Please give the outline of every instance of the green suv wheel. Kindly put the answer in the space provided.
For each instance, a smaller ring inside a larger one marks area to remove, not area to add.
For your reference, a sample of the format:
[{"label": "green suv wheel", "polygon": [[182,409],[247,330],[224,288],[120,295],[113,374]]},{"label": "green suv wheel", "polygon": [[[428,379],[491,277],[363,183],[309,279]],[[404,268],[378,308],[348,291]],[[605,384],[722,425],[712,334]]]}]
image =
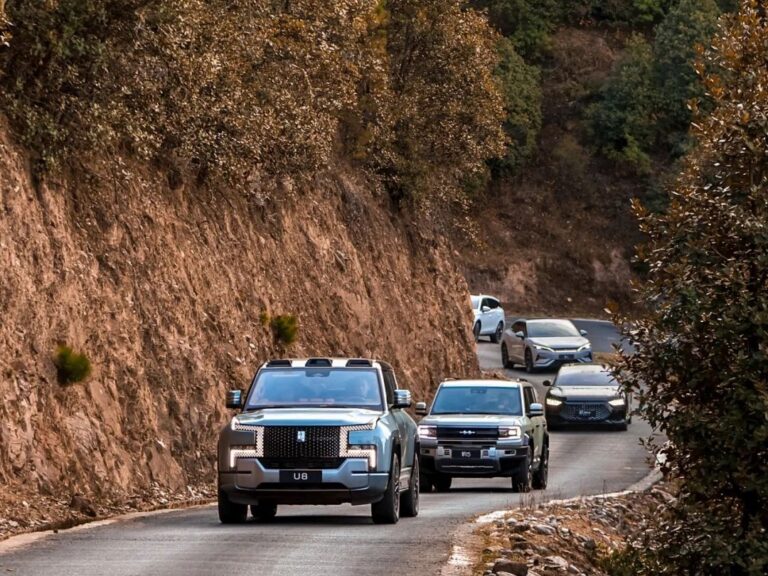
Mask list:
[{"label": "green suv wheel", "polygon": [[371,505],[372,515],[373,522],[377,524],[394,524],[398,522],[400,510],[400,462],[398,454],[393,454],[389,482],[382,500]]},{"label": "green suv wheel", "polygon": [[546,489],[548,480],[549,447],[548,444],[544,444],[541,455],[539,467],[535,471],[532,476],[532,485],[534,489]]},{"label": "green suv wheel", "polygon": [[529,453],[520,469],[512,476],[511,480],[513,492],[526,493],[530,491],[532,482],[532,456],[529,450]]},{"label": "green suv wheel", "polygon": [[265,521],[270,520],[276,516],[277,510],[277,505],[272,503],[261,503],[261,504],[250,505],[251,514],[255,519]]}]

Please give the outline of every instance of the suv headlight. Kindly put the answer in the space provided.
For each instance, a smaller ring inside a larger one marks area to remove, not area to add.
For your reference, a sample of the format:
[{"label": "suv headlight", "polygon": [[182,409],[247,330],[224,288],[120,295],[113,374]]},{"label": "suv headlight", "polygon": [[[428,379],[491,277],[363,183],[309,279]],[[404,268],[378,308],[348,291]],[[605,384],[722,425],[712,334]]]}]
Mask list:
[{"label": "suv headlight", "polygon": [[546,346],[538,345],[533,345],[534,348],[538,351],[554,352],[555,351],[551,348]]},{"label": "suv headlight", "polygon": [[563,401],[560,399],[549,396],[549,397],[546,398],[545,402],[547,406],[557,407],[561,405],[562,405]]},{"label": "suv headlight", "polygon": [[253,444],[249,445],[232,445],[229,449],[229,462],[230,468],[235,468],[237,459],[242,458],[258,458],[264,456],[264,427],[240,423],[237,418],[233,418],[231,422],[231,430],[239,432],[253,432],[254,436]]},{"label": "suv headlight", "polygon": [[366,425],[346,426],[340,426],[340,457],[345,458],[367,458],[370,470],[375,470],[377,463],[377,454],[373,430],[375,425],[370,424]]},{"label": "suv headlight", "polygon": [[617,398],[613,399],[608,402],[610,406],[616,407],[620,407],[625,405],[625,400],[622,396]]},{"label": "suv headlight", "polygon": [[506,439],[520,439],[522,436],[522,429],[518,426],[500,426],[499,429],[499,437]]},{"label": "suv headlight", "polygon": [[423,425],[418,425],[418,434],[420,438],[435,439],[437,438],[436,430],[437,426]]},{"label": "suv headlight", "polygon": [[578,348],[579,353],[580,352],[591,349],[591,343],[587,342],[587,343]]}]

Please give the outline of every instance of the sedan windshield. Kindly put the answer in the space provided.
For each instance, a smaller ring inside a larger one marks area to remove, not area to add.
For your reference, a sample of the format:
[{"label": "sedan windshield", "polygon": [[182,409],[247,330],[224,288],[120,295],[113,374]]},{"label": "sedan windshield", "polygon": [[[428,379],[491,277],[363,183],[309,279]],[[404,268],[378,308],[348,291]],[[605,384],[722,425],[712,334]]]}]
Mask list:
[{"label": "sedan windshield", "polygon": [[529,321],[527,325],[528,335],[529,338],[564,337],[577,337],[582,336],[570,321],[562,320],[547,320],[545,321]]},{"label": "sedan windshield", "polygon": [[373,369],[294,368],[276,369],[269,368],[260,372],[252,388],[245,410],[254,410],[266,408],[316,407],[382,409],[383,405],[380,382],[377,371]]},{"label": "sedan windshield", "polygon": [[555,385],[563,387],[573,386],[582,387],[588,386],[611,387],[609,386],[617,387],[619,384],[609,371],[573,371],[569,372],[561,371],[556,380]]},{"label": "sedan windshield", "polygon": [[441,388],[435,400],[431,411],[431,415],[450,414],[478,414],[501,415],[522,415],[520,396],[520,391],[518,387],[453,386]]}]

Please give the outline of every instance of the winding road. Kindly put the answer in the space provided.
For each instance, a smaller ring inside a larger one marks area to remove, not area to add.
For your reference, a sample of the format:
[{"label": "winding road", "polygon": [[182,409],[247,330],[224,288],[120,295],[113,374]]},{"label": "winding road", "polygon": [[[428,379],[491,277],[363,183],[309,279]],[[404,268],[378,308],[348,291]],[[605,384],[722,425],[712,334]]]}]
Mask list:
[{"label": "winding road", "polygon": [[[420,515],[414,519],[403,519],[395,526],[372,525],[368,506],[281,507],[274,522],[229,526],[219,524],[214,505],[160,514],[98,526],[61,531],[20,547],[13,547],[13,540],[0,543],[0,573],[19,575],[93,576],[184,575],[324,576],[414,574],[438,574],[450,555],[455,528],[475,515],[521,504],[521,496],[509,491],[509,479],[458,480],[449,494],[423,494]],[[648,474],[647,455],[638,440],[651,434],[648,425],[637,419],[627,432],[599,431],[552,432],[551,437],[551,463],[549,489],[522,496],[526,502],[618,491],[632,485]],[[607,322],[579,321],[579,327],[588,330],[597,350],[615,338],[615,328]],[[482,368],[501,370],[499,346],[480,341],[477,354]],[[544,397],[541,382],[552,374],[529,375],[508,369],[507,375],[529,378]]]}]

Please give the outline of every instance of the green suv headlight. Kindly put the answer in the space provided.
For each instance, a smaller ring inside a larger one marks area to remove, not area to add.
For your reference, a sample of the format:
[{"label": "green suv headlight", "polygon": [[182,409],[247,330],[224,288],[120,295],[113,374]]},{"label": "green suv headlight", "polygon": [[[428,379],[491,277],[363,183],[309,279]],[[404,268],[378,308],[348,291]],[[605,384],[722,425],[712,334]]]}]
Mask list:
[{"label": "green suv headlight", "polygon": [[499,437],[505,439],[518,439],[522,438],[522,431],[521,427],[517,426],[500,426],[499,429]]}]

